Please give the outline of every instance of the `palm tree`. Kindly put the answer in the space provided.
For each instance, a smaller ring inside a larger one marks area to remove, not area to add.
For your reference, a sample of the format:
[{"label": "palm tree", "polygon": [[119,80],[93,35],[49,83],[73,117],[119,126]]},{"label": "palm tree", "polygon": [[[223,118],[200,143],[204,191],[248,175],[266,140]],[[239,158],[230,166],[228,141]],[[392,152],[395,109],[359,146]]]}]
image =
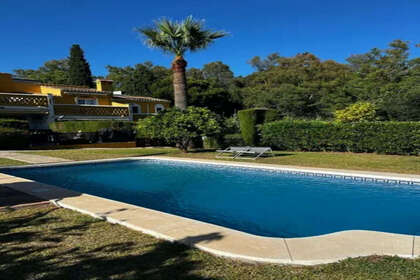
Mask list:
[{"label": "palm tree", "polygon": [[204,29],[203,21],[194,20],[192,16],[188,16],[184,21],[180,22],[163,19],[156,21],[154,27],[144,28],[138,28],[137,31],[144,35],[146,39],[145,44],[153,48],[158,48],[165,52],[176,56],[172,62],[173,77],[174,95],[175,107],[182,109],[185,109],[187,105],[186,90],[186,80],[185,71],[187,64],[186,60],[183,57],[187,51],[196,51],[207,48],[215,39],[223,37],[228,34],[222,31],[213,31]]}]

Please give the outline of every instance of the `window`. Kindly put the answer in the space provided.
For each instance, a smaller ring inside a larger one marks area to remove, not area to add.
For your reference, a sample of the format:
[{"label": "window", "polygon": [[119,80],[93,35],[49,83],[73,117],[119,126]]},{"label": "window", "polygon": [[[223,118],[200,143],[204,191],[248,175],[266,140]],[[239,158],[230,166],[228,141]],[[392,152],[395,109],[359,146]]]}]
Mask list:
[{"label": "window", "polygon": [[158,113],[164,110],[166,108],[161,104],[155,104],[155,112]]},{"label": "window", "polygon": [[135,104],[132,104],[132,113],[135,114],[139,114],[141,113],[141,109],[139,105]]},{"label": "window", "polygon": [[91,98],[77,98],[76,101],[78,105],[96,105],[98,104],[97,99]]}]

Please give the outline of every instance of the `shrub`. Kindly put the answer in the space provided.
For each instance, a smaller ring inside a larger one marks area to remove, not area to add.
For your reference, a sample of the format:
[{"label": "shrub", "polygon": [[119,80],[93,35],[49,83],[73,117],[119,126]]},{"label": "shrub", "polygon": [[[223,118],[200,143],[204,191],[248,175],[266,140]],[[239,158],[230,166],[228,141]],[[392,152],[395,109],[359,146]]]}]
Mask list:
[{"label": "shrub", "polygon": [[277,149],[284,150],[311,151],[338,151],[361,152],[373,152],[389,154],[407,154],[418,155],[420,152],[420,122],[365,122],[347,123],[316,121],[307,121],[285,120],[268,123],[261,126],[262,143]]},{"label": "shrub", "polygon": [[337,110],[335,113],[336,120],[342,122],[351,122],[370,121],[374,121],[376,117],[376,109],[374,105],[368,102],[358,102],[353,104],[342,110]]},{"label": "shrub", "polygon": [[4,118],[0,119],[0,127],[10,128],[23,129],[29,129],[29,126],[28,121],[24,120],[7,118]]},{"label": "shrub", "polygon": [[28,122],[23,120],[13,119],[3,118],[5,119],[0,119],[0,149],[18,149],[27,148],[30,144],[30,132],[28,126]]},{"label": "shrub", "polygon": [[233,134],[228,134],[224,135],[223,140],[223,145],[224,147],[235,146],[244,146],[245,144],[243,140],[242,136],[240,133],[237,133]]},{"label": "shrub", "polygon": [[284,117],[283,116],[279,110],[269,109],[267,110],[266,110],[264,118],[264,123],[269,122],[278,121],[276,120],[280,120]]},{"label": "shrub", "polygon": [[195,138],[206,136],[216,136],[220,131],[220,127],[216,115],[209,110],[204,108],[192,107],[188,107],[187,109],[182,111],[175,108],[168,110],[166,110],[156,116],[149,117],[138,122],[138,137],[156,139],[164,139],[169,142],[175,142],[182,151],[187,152],[189,147]]},{"label": "shrub", "polygon": [[210,137],[204,136],[203,139],[203,148],[208,149],[216,149],[220,147],[219,142],[219,141],[218,137],[208,136]]},{"label": "shrub", "polygon": [[257,125],[264,122],[265,113],[268,109],[247,109],[238,111],[238,116],[240,123],[240,129],[244,142],[248,145],[255,146],[259,141]]}]

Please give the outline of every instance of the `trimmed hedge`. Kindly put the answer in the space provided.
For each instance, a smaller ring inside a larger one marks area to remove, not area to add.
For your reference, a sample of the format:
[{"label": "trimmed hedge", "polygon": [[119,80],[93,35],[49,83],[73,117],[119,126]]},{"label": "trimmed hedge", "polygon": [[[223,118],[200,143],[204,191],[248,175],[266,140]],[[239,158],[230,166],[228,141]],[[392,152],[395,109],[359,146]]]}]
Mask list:
[{"label": "trimmed hedge", "polygon": [[420,122],[367,122],[345,123],[318,121],[285,120],[266,123],[260,127],[261,130],[262,144],[281,150],[312,151],[329,151],[352,152],[374,152],[387,154],[416,155],[420,154]]},{"label": "trimmed hedge", "polygon": [[50,128],[55,134],[55,141],[61,144],[88,143],[124,141],[133,141],[135,138],[134,122],[122,121],[109,121],[105,120],[103,121],[65,121],[50,123]]},{"label": "trimmed hedge", "polygon": [[263,123],[267,109],[247,109],[238,111],[238,116],[240,124],[240,130],[244,141],[246,145],[254,146],[259,141],[257,125]]},{"label": "trimmed hedge", "polygon": [[30,132],[28,128],[28,122],[23,120],[13,119],[0,119],[0,149],[18,149],[27,148],[30,144]]},{"label": "trimmed hedge", "polygon": [[109,121],[103,120],[105,121],[67,121],[55,122],[50,124],[50,129],[55,132],[62,133],[68,133],[87,132],[85,133],[93,132],[97,132],[105,129],[126,130],[132,130],[134,126],[134,123],[126,121]]}]

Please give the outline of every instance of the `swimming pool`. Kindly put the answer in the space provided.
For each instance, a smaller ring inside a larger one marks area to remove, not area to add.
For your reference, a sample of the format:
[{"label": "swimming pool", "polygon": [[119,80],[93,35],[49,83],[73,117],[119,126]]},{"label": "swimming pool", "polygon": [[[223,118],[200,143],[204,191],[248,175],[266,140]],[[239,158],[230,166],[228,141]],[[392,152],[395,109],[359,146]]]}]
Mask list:
[{"label": "swimming pool", "polygon": [[219,225],[258,235],[277,237],[304,237],[354,229],[369,230],[416,235],[420,234],[420,186],[399,184],[372,182],[284,173],[278,171],[221,165],[142,159],[101,163],[14,169],[6,169],[1,172],[82,192]]}]

